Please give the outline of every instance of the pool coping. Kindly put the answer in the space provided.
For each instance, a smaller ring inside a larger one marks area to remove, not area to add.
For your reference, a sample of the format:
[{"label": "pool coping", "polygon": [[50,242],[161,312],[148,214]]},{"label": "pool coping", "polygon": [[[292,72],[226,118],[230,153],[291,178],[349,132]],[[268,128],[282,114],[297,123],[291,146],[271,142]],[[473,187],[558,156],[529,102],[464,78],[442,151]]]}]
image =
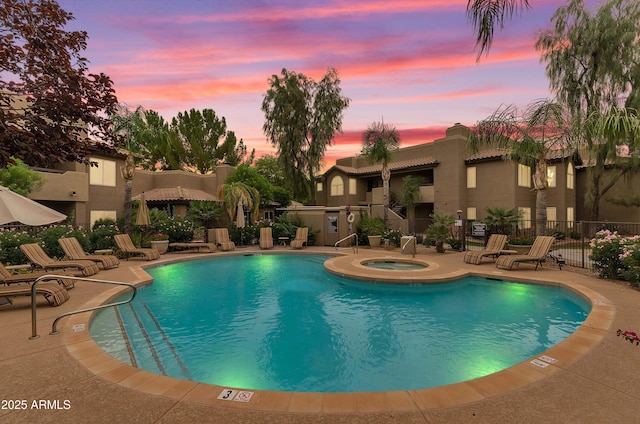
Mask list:
[{"label": "pool coping", "polygon": [[[100,348],[91,337],[88,329],[95,313],[87,313],[71,316],[61,330],[64,345],[70,354],[89,371],[109,382],[152,395],[193,403],[260,411],[303,413],[315,412],[332,413],[365,412],[413,412],[464,405],[469,403],[488,399],[537,382],[568,367],[599,344],[609,329],[615,317],[615,309],[609,300],[597,292],[576,283],[544,275],[544,279],[529,275],[525,278],[501,270],[489,271],[489,267],[482,267],[479,272],[460,269],[421,280],[433,282],[445,282],[468,276],[476,276],[563,287],[585,298],[591,305],[592,309],[585,321],[575,332],[563,341],[544,352],[506,369],[486,376],[458,383],[426,389],[380,392],[328,393],[285,392],[256,390],[245,390],[253,394],[249,402],[217,399],[225,389],[244,390],[162,376],[135,368],[114,358]],[[139,278],[138,286],[149,285],[152,280],[143,268],[196,259],[200,257],[189,256],[134,266],[132,270]],[[86,303],[82,307],[92,307],[106,303],[124,293],[128,288],[111,288]],[[262,252],[258,254],[318,254],[308,252]],[[245,255],[245,252],[229,252],[228,255]],[[359,262],[366,258],[359,255],[341,255],[357,257]],[[415,283],[415,279],[408,279],[411,285]]]}]

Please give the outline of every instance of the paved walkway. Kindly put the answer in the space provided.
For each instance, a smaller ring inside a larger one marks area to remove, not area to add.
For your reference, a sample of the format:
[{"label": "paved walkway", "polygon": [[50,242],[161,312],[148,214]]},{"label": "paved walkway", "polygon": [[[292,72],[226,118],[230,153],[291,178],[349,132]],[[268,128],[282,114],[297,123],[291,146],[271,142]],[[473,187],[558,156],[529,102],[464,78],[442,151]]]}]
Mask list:
[{"label": "paved walkway", "polygon": [[[415,258],[434,264],[428,272],[429,278],[442,279],[473,273],[505,279],[540,280],[565,284],[589,295],[598,303],[579,333],[548,352],[559,361],[541,370],[528,361],[488,377],[440,388],[406,392],[339,394],[302,394],[259,392],[250,403],[216,401],[219,387],[155,376],[130,368],[98,351],[84,332],[72,333],[73,325],[88,321],[88,314],[62,319],[59,326],[60,335],[48,335],[54,317],[62,313],[95,304],[115,294],[115,289],[91,283],[80,283],[70,292],[71,299],[55,309],[39,301],[37,325],[40,338],[31,340],[31,312],[28,298],[17,299],[13,306],[0,306],[0,423],[46,423],[50,422],[107,423],[125,422],[146,423],[460,423],[605,423],[638,422],[640,407],[640,348],[618,338],[615,333],[618,328],[640,332],[640,293],[621,284],[603,280],[548,264],[537,271],[525,264],[516,271],[497,270],[492,264],[468,265],[462,262],[462,253],[452,252],[437,254],[430,249],[420,248]],[[102,272],[96,277],[140,284],[148,284],[149,278],[140,266],[148,263],[132,260],[123,262],[119,268]],[[357,257],[410,257],[397,252],[362,248]],[[161,261],[188,259],[189,254],[170,254],[161,256]],[[304,252],[336,252],[332,249],[310,247]],[[278,246],[272,252],[283,252],[291,250]],[[241,255],[256,249],[236,249]]]}]

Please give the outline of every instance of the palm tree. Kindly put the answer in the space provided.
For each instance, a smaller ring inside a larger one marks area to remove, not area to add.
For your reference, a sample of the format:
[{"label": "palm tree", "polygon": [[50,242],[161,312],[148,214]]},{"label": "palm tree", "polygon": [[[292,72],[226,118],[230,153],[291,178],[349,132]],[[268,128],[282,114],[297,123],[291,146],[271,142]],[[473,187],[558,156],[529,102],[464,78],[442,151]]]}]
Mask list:
[{"label": "palm tree", "polygon": [[125,183],[124,220],[124,230],[126,234],[130,233],[132,212],[132,186],[135,169],[135,158],[134,154],[139,150],[139,143],[138,139],[144,110],[142,106],[138,106],[135,111],[131,111],[126,105],[120,104],[118,107],[118,112],[110,117],[113,125],[113,133],[123,141],[127,154],[125,166],[121,168],[121,173]]},{"label": "palm tree", "polygon": [[382,162],[383,200],[384,210],[383,214],[385,225],[387,226],[389,202],[389,189],[390,171],[388,164],[392,159],[392,154],[399,149],[400,138],[396,128],[382,122],[373,122],[363,134],[363,145],[361,153],[368,161],[371,164]]},{"label": "palm tree", "polygon": [[468,20],[472,23],[477,38],[475,46],[480,48],[476,59],[479,60],[483,52],[488,52],[492,44],[493,40],[494,29],[498,26],[502,29],[506,21],[530,8],[528,0],[468,0],[468,3],[466,12]]},{"label": "palm tree", "polygon": [[517,161],[520,163],[534,168],[533,183],[536,194],[536,230],[538,235],[543,235],[545,231],[547,218],[546,213],[548,183],[547,178],[547,159],[550,151],[559,151],[564,152],[575,149],[573,138],[575,131],[571,124],[566,108],[559,104],[546,99],[531,102],[520,117],[517,108],[513,105],[500,108],[489,117],[479,122],[472,130],[467,141],[468,146],[473,152],[477,153],[481,145],[493,147],[504,151],[504,159]]},{"label": "palm tree", "polygon": [[226,209],[225,209],[230,220],[233,221],[236,216],[239,202],[251,210],[252,220],[256,221],[258,217],[260,204],[260,195],[257,189],[241,182],[232,182],[220,185],[217,194],[218,198],[222,200]]}]

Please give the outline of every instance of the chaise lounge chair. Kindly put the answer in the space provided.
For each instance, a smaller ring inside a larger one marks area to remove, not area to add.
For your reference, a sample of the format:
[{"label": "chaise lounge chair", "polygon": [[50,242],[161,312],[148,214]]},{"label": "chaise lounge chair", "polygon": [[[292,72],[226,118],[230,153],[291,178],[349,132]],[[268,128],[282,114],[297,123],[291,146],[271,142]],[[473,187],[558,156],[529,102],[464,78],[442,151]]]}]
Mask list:
[{"label": "chaise lounge chair", "polygon": [[119,249],[123,252],[128,260],[130,255],[136,255],[140,256],[143,260],[155,260],[159,258],[160,254],[157,249],[151,248],[137,248],[133,243],[128,234],[114,234],[114,240]]},{"label": "chaise lounge chair", "polygon": [[463,259],[465,263],[474,264],[481,264],[484,257],[493,257],[494,259],[498,257],[503,249],[507,241],[507,235],[499,234],[492,234],[489,238],[485,249],[481,250],[466,251]]},{"label": "chaise lounge chair", "polygon": [[216,244],[220,247],[222,251],[230,251],[235,249],[235,243],[232,241],[230,239],[229,233],[227,228],[216,228],[215,230]]},{"label": "chaise lounge chair", "polygon": [[99,272],[99,268],[97,264],[91,261],[85,260],[55,260],[48,256],[39,244],[34,243],[20,245],[20,249],[24,252],[30,262],[45,270],[67,269],[72,268],[76,269],[84,276],[90,276]]},{"label": "chaise lounge chair", "polygon": [[196,242],[177,242],[169,244],[169,248],[176,250],[187,252],[209,253],[213,253],[218,249],[214,243]]},{"label": "chaise lounge chair", "polygon": [[529,252],[522,255],[503,255],[498,257],[496,261],[496,267],[509,270],[523,262],[535,262],[536,264],[535,270],[537,270],[538,266],[542,266],[542,264],[550,250],[555,239],[553,236],[537,236]]},{"label": "chaise lounge chair", "polygon": [[301,249],[307,245],[308,245],[308,227],[298,227],[296,233],[295,239],[291,241],[290,246],[293,248],[297,249]]},{"label": "chaise lounge chair", "polygon": [[[65,302],[70,298],[68,291],[63,287],[55,283],[47,282],[41,282],[36,287],[36,294],[42,294],[51,306],[58,306]],[[0,286],[0,297],[6,298],[11,305],[10,297],[25,296],[31,296],[32,292],[32,288],[31,284],[16,284],[9,286]]]},{"label": "chaise lounge chair", "polygon": [[269,249],[273,248],[273,241],[272,228],[270,227],[262,227],[264,228],[260,228],[260,232],[259,247],[262,249]]},{"label": "chaise lounge chair", "polygon": [[58,242],[68,258],[72,260],[88,260],[92,261],[106,269],[118,267],[120,262],[116,256],[112,255],[90,255],[85,252],[81,245],[75,237],[70,237],[68,238],[62,238],[58,239]]},{"label": "chaise lounge chair", "polygon": [[[32,283],[38,278],[45,275],[51,275],[50,272],[39,271],[24,273],[11,274],[4,264],[0,263],[0,284],[8,285],[20,283]],[[65,274],[58,275],[57,282],[66,289],[70,289],[74,287],[74,280],[63,278]],[[54,278],[50,279],[54,281]]]}]

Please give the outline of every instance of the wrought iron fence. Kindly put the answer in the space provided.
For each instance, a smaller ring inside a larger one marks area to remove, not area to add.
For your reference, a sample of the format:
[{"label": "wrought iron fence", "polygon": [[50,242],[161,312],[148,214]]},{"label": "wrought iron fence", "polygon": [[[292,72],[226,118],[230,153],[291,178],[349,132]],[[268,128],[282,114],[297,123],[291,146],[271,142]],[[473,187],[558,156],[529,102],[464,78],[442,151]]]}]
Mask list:
[{"label": "wrought iron fence", "polygon": [[[485,245],[490,234],[495,233],[508,234],[510,243],[517,243],[521,245],[532,243],[537,234],[554,236],[555,240],[551,253],[554,257],[559,258],[567,265],[587,269],[592,269],[591,252],[590,242],[598,231],[605,230],[615,231],[621,235],[640,235],[640,222],[583,221],[547,221],[544,231],[537,232],[535,220],[521,220],[517,225],[509,226],[487,226],[478,221],[462,219],[456,222],[450,229],[452,241],[457,241],[454,247],[464,250],[479,248]],[[429,239],[423,234],[432,222],[429,218],[422,218],[409,220],[389,220],[389,228],[402,230],[403,234],[413,234],[417,236],[419,242]]]}]

